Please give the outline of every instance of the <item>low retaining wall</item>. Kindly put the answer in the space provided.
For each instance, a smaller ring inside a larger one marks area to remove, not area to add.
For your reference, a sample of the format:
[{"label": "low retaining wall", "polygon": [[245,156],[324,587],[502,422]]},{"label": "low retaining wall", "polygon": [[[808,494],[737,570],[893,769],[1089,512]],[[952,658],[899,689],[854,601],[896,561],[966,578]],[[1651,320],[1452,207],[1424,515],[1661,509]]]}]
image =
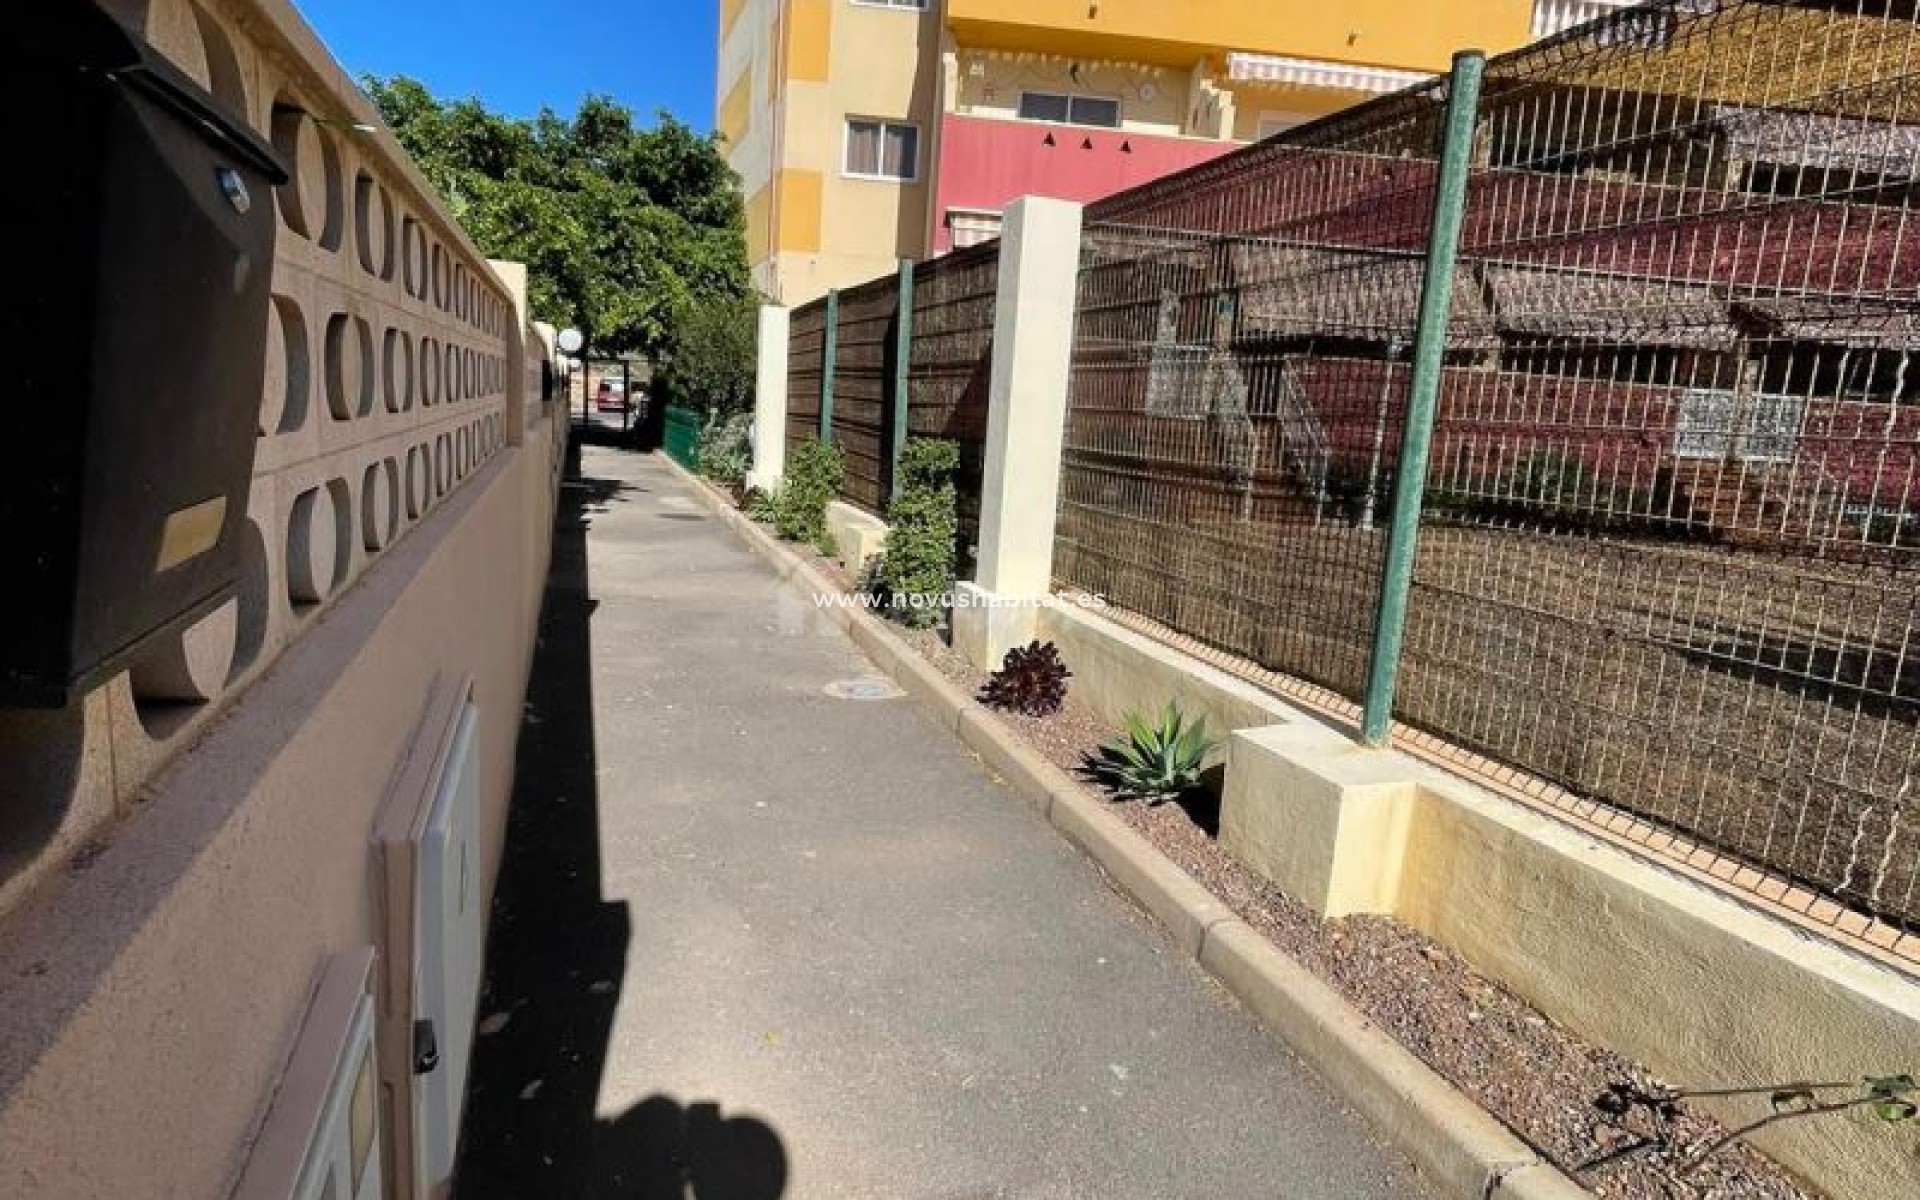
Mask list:
[{"label": "low retaining wall", "polygon": [[[1075,675],[1074,694],[1110,720],[1175,701],[1231,737],[1222,814],[1222,847],[1329,917],[1364,911],[1392,915],[1461,953],[1475,967],[1581,1036],[1648,1065],[1674,1084],[1754,1086],[1806,1079],[1844,1079],[1911,1071],[1920,1048],[1920,983],[1706,885],[1403,754],[1362,750],[1336,728],[1242,681],[1080,608],[1044,609],[1040,635],[1055,641]],[[1755,1145],[1838,1200],[1874,1200],[1920,1190],[1920,1136],[1858,1116],[1782,1123],[1757,1134]],[[1725,1104],[1715,1114],[1735,1123],[1764,1114]]]},{"label": "low retaining wall", "polygon": [[837,558],[848,571],[858,578],[869,560],[883,552],[889,527],[882,519],[852,505],[837,500],[829,503],[826,512],[826,528],[834,542]]}]

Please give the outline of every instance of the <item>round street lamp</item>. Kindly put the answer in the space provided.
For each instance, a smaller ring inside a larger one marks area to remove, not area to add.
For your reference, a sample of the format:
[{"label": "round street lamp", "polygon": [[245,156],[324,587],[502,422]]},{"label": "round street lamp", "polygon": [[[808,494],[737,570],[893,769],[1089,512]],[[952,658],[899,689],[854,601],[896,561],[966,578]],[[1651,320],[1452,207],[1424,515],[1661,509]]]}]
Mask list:
[{"label": "round street lamp", "polygon": [[[571,392],[572,376],[581,370],[581,361],[576,357],[584,346],[584,336],[577,327],[568,327],[558,332],[554,343],[562,356],[561,365],[566,367],[568,375],[567,390]],[[587,397],[583,376],[581,420],[583,424],[587,421]],[[570,395],[567,404],[571,409]]]}]

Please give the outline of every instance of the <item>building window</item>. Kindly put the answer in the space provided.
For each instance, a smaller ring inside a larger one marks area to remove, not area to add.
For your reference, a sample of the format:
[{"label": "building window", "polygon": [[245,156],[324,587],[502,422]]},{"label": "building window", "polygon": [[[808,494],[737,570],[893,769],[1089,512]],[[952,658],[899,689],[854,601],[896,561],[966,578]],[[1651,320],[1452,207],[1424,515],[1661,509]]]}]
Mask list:
[{"label": "building window", "polygon": [[1789,462],[1795,459],[1805,415],[1805,401],[1801,397],[1758,394],[1742,398],[1733,391],[1692,388],[1682,394],[1677,412],[1674,454],[1680,459],[1738,460],[1750,462]]},{"label": "building window", "polygon": [[1256,140],[1263,141],[1314,120],[1310,115],[1292,112],[1264,111],[1259,115]]},{"label": "building window", "polygon": [[849,118],[846,125],[844,173],[850,177],[910,182],[918,179],[918,127],[911,124],[874,119]]},{"label": "building window", "polygon": [[956,208],[948,210],[947,221],[952,249],[958,250],[981,244],[1000,236],[1002,225],[1002,215],[997,212]]},{"label": "building window", "polygon": [[1018,113],[1020,119],[1056,123],[1118,128],[1121,121],[1120,102],[1116,99],[1029,91],[1022,93]]}]

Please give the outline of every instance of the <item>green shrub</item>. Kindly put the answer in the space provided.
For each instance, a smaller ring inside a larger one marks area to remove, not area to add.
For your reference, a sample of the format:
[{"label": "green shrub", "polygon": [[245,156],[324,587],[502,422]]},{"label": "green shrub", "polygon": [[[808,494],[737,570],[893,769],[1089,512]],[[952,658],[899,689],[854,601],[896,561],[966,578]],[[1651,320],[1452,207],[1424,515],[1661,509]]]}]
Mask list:
[{"label": "green shrub", "polygon": [[1204,717],[1189,724],[1176,706],[1170,702],[1156,724],[1150,725],[1134,712],[1126,714],[1126,734],[1102,746],[1099,756],[1088,763],[1092,773],[1121,799],[1138,798],[1156,802],[1177,797],[1199,787],[1205,758],[1219,743],[1207,736]]},{"label": "green shrub", "polygon": [[889,532],[886,539],[883,578],[897,617],[910,626],[924,628],[940,622],[946,599],[953,588],[958,530],[957,499],[953,479],[960,460],[957,443],[942,439],[911,439],[904,445],[900,462],[901,485],[888,508]]},{"label": "green shrub", "polygon": [[819,545],[826,539],[825,512],[829,503],[837,496],[844,478],[843,453],[836,447],[817,438],[808,438],[790,454],[776,504],[774,522],[776,532],[782,539]]},{"label": "green shrub", "polygon": [[750,519],[765,524],[772,524],[776,521],[779,510],[781,490],[777,487],[771,490],[755,488],[748,490],[743,501],[743,507]]},{"label": "green shrub", "polygon": [[749,434],[752,417],[750,413],[740,412],[729,415],[716,410],[710,413],[703,427],[698,444],[698,471],[704,476],[724,485],[732,485],[743,479],[751,465],[751,447]]}]

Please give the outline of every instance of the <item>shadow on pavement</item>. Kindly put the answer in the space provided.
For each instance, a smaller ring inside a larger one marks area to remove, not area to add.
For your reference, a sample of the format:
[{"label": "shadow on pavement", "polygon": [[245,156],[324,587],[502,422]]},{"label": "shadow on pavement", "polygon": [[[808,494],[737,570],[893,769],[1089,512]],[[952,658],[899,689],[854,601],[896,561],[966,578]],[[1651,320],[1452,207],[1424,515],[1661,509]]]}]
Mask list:
[{"label": "shadow on pavement", "polygon": [[786,1152],[773,1128],[752,1118],[722,1119],[717,1105],[652,1096],[615,1119],[601,1120],[597,1105],[632,927],[626,904],[602,899],[590,628],[596,605],[590,583],[587,537],[593,518],[637,489],[609,480],[579,478],[575,457],[556,512],[554,548],[522,727],[503,856],[488,938],[487,971],[473,1056],[454,1193],[461,1200],[616,1197],[628,1200],[778,1200],[786,1188]]},{"label": "shadow on pavement", "polygon": [[773,1128],[751,1117],[722,1118],[718,1105],[700,1102],[684,1107],[668,1096],[650,1096],[617,1120],[604,1126],[597,1166],[606,1190],[595,1194],[636,1200],[778,1200],[784,1193],[789,1170],[784,1147]]}]

